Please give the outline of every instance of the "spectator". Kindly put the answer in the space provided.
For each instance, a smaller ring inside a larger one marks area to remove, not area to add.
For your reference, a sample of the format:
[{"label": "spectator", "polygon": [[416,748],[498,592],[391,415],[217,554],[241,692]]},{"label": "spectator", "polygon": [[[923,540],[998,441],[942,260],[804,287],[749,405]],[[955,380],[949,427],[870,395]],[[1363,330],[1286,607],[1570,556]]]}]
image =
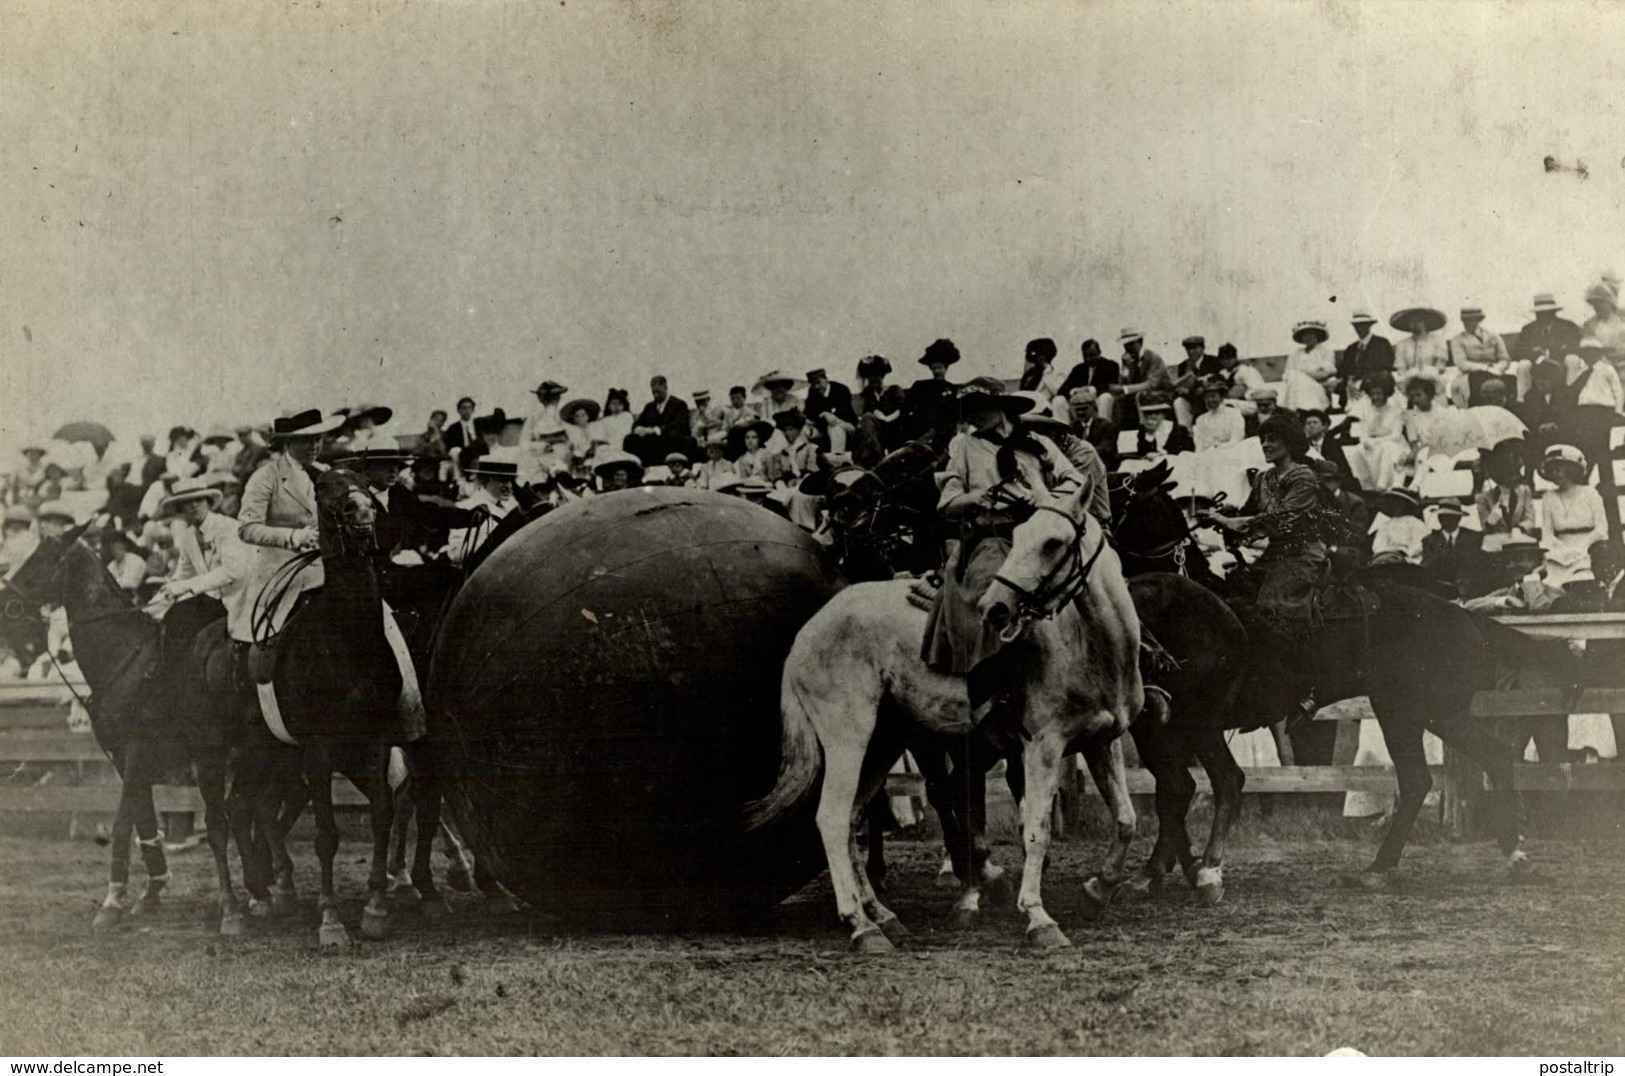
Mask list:
[{"label": "spectator", "polygon": [[40,488],[46,479],[45,448],[38,445],[26,445],[21,450],[23,461],[12,476],[11,491],[12,503],[37,507],[43,499],[39,494]]},{"label": "spectator", "polygon": [[1307,458],[1311,460],[1325,460],[1337,468],[1346,482],[1353,483],[1353,474],[1343,446],[1336,435],[1329,434],[1329,419],[1326,412],[1314,408],[1300,413],[1308,446]]},{"label": "spectator", "polygon": [[1536,530],[1533,489],[1524,479],[1524,442],[1515,440],[1498,443],[1481,457],[1487,482],[1475,498],[1480,529],[1486,538],[1494,536],[1496,546],[1515,531],[1531,535]]},{"label": "spectator", "polygon": [[1347,476],[1333,463],[1324,459],[1307,458],[1326,492],[1326,503],[1340,514],[1344,524],[1341,534],[1334,536],[1329,546],[1329,554],[1340,575],[1364,567],[1370,558],[1372,513],[1370,507],[1363,498],[1352,492],[1346,486]]},{"label": "spectator", "polygon": [[1190,431],[1172,421],[1173,406],[1170,398],[1164,393],[1147,393],[1140,396],[1139,411],[1142,423],[1138,439],[1139,455],[1153,457],[1195,451],[1195,445]]},{"label": "spectator", "polygon": [[772,453],[777,457],[778,476],[773,481],[788,481],[817,470],[817,446],[812,439],[810,426],[804,412],[791,410],[779,413],[773,420],[780,435]]},{"label": "spectator", "polygon": [[474,443],[462,449],[459,460],[459,473],[473,481],[475,465],[478,461],[499,448],[502,434],[507,424],[507,417],[501,408],[497,408],[491,414],[478,417],[474,423],[477,439]]},{"label": "spectator", "polygon": [[1544,579],[1544,556],[1540,544],[1535,538],[1519,533],[1507,538],[1494,558],[1486,558],[1493,588],[1484,594],[1462,601],[1463,606],[1471,611],[1544,613],[1550,610],[1554,602],[1562,593],[1560,588],[1549,586]]},{"label": "spectator", "polygon": [[1546,551],[1545,564],[1548,585],[1560,588],[1574,581],[1590,578],[1590,548],[1594,543],[1609,540],[1609,520],[1604,511],[1604,500],[1597,490],[1584,483],[1590,470],[1585,455],[1575,446],[1559,444],[1548,448],[1539,472],[1557,488],[1547,491],[1541,502],[1542,544]]},{"label": "spectator", "polygon": [[1108,390],[1114,397],[1115,405],[1114,421],[1121,429],[1137,429],[1141,427],[1139,399],[1143,393],[1150,392],[1161,394],[1171,392],[1174,386],[1166,364],[1156,352],[1144,348],[1143,333],[1133,328],[1124,328],[1120,334],[1120,341],[1124,347],[1124,353],[1120,363],[1122,383],[1110,386]]},{"label": "spectator", "polygon": [[766,441],[775,432],[772,424],[758,419],[754,424],[742,428],[738,433],[742,446],[740,453],[734,461],[734,472],[741,481],[765,481],[771,483],[779,478],[778,469],[779,465],[765,447]]},{"label": "spectator", "polygon": [[590,477],[593,458],[597,446],[593,438],[592,425],[600,416],[600,409],[596,401],[585,398],[577,398],[562,406],[561,414],[565,424],[569,454],[569,472],[576,477]]},{"label": "spectator", "polygon": [[760,416],[756,409],[747,402],[747,390],[742,386],[733,386],[729,391],[729,403],[724,409],[724,429],[728,432],[759,422]]},{"label": "spectator", "polygon": [[1301,347],[1287,358],[1280,398],[1281,406],[1288,410],[1318,409],[1323,411],[1330,406],[1330,391],[1336,379],[1336,355],[1328,345],[1329,333],[1324,323],[1318,320],[1304,320],[1293,327],[1292,337]]},{"label": "spectator", "polygon": [[808,390],[803,411],[810,420],[818,420],[822,416],[831,416],[823,424],[825,429],[839,429],[847,437],[856,432],[857,418],[850,389],[843,384],[832,382],[823,367],[807,371]]},{"label": "spectator", "polygon": [[[957,395],[958,387],[947,379],[947,370],[959,362],[961,357],[957,346],[950,339],[940,338],[928,346],[918,362],[927,367],[930,376],[916,381],[908,388],[905,401],[901,409],[901,429],[896,432],[902,441],[927,435],[932,432],[946,433],[956,425],[958,414]],[[883,445],[888,439],[882,436]]]},{"label": "spectator", "polygon": [[691,425],[692,439],[696,445],[705,445],[713,431],[726,430],[725,408],[719,406],[713,406],[711,402],[711,393],[709,389],[701,389],[692,394],[693,402]]},{"label": "spectator", "polygon": [[1423,542],[1430,530],[1422,516],[1422,503],[1415,493],[1403,488],[1396,488],[1388,491],[1379,498],[1378,509],[1380,513],[1372,543],[1373,564],[1401,561],[1415,565],[1421,565],[1423,554]]},{"label": "spectator", "polygon": [[1458,408],[1482,404],[1481,387],[1487,380],[1508,376],[1511,359],[1501,336],[1483,329],[1484,313],[1480,306],[1474,304],[1460,308],[1463,331],[1446,341],[1446,352],[1457,373],[1452,381],[1451,400]]},{"label": "spectator", "polygon": [[1206,377],[1198,384],[1203,411],[1195,419],[1193,433],[1194,451],[1203,451],[1241,442],[1245,437],[1245,422],[1239,410],[1230,405],[1226,398],[1227,386],[1220,378]]},{"label": "spectator", "polygon": [[1420,464],[1428,455],[1439,454],[1453,457],[1469,448],[1478,447],[1481,434],[1478,427],[1466,413],[1439,400],[1443,376],[1433,370],[1411,372],[1404,386],[1408,404],[1402,420],[1402,428],[1414,462]]},{"label": "spectator", "polygon": [[602,417],[594,423],[591,432],[596,445],[606,446],[611,451],[623,451],[626,438],[631,434],[634,420],[629,408],[629,395],[626,389],[611,388],[606,395]]},{"label": "spectator", "polygon": [[462,450],[476,443],[480,438],[475,426],[474,414],[476,409],[476,402],[472,397],[464,396],[456,402],[457,421],[446,429],[444,435],[444,444],[448,454],[455,460]]},{"label": "spectator", "polygon": [[[1534,320],[1521,329],[1513,356],[1516,363],[1526,371],[1531,370],[1535,363],[1546,357],[1561,364],[1567,355],[1577,352],[1582,333],[1578,325],[1557,315],[1562,308],[1550,293],[1540,293],[1534,296],[1533,307]],[[1521,386],[1527,391],[1527,381]]]},{"label": "spectator", "polygon": [[674,451],[668,454],[664,462],[669,474],[665,484],[676,487],[685,487],[694,485],[694,474],[692,468],[692,462],[686,454]]},{"label": "spectator", "polygon": [[1566,367],[1563,358],[1542,357],[1536,361],[1530,373],[1530,386],[1523,398],[1514,408],[1514,413],[1526,426],[1529,453],[1528,467],[1537,468],[1548,445],[1575,439],[1570,428],[1573,407],[1566,391]]},{"label": "spectator", "polygon": [[1085,385],[1072,390],[1069,401],[1073,427],[1078,436],[1095,448],[1109,472],[1116,471],[1119,461],[1117,429],[1114,423],[1098,414],[1098,396],[1095,388]]},{"label": "spectator", "polygon": [[686,402],[670,396],[667,378],[657,375],[650,380],[651,400],[638,415],[631,433],[625,440],[625,450],[638,457],[645,466],[656,465],[671,451],[689,452],[692,442],[692,421]]},{"label": "spectator", "polygon": [[1249,395],[1255,390],[1267,387],[1263,377],[1252,363],[1243,363],[1235,346],[1228,342],[1220,346],[1217,356],[1220,369],[1218,376],[1227,386],[1227,396],[1246,419],[1256,414],[1256,405]]},{"label": "spectator", "polygon": [[1479,447],[1489,447],[1508,440],[1522,440],[1527,432],[1525,424],[1507,407],[1508,397],[1507,383],[1500,378],[1490,377],[1480,382],[1477,390],[1479,403],[1468,409],[1469,414],[1479,426]]},{"label": "spectator", "polygon": [[607,454],[595,464],[594,471],[598,479],[601,492],[608,493],[620,491],[641,484],[644,473],[644,465],[636,456],[628,452]]},{"label": "spectator", "polygon": [[758,396],[757,411],[760,418],[773,423],[779,414],[789,411],[803,411],[803,401],[796,391],[803,386],[799,380],[782,370],[776,370],[762,376],[753,386],[753,393]]},{"label": "spectator", "polygon": [[140,436],[141,456],[136,472],[138,485],[143,492],[164,473],[165,465],[165,457],[155,452],[155,436],[149,434]]},{"label": "spectator", "polygon": [[1385,337],[1373,334],[1372,329],[1378,320],[1363,308],[1355,311],[1351,318],[1351,323],[1356,333],[1356,340],[1344,349],[1337,368],[1338,375],[1344,383],[1346,400],[1351,400],[1363,393],[1363,384],[1377,373],[1392,373],[1395,365],[1395,353],[1391,342]]},{"label": "spectator", "polygon": [[1104,357],[1099,342],[1091,338],[1082,342],[1081,349],[1082,360],[1073,367],[1058,389],[1058,394],[1068,397],[1077,389],[1087,387],[1094,389],[1097,394],[1097,410],[1109,421],[1114,402],[1110,390],[1122,380],[1121,368],[1118,363]]},{"label": "spectator", "polygon": [[193,445],[196,431],[186,426],[175,426],[169,431],[168,440],[169,446],[165,456],[165,473],[177,479],[191,477],[200,473],[204,462],[199,458]]},{"label": "spectator", "polygon": [[1596,340],[1617,374],[1625,369],[1625,317],[1619,309],[1617,285],[1604,278],[1593,285],[1586,292],[1586,300],[1593,310],[1593,316],[1581,326],[1582,336]]},{"label": "spectator", "polygon": [[513,488],[519,470],[512,449],[488,449],[464,466],[464,473],[476,484],[473,493],[456,504],[458,509],[477,510],[469,527],[449,530],[445,553],[452,564],[460,565],[481,546],[498,524],[516,505]]},{"label": "spectator", "polygon": [[719,483],[724,476],[736,477],[736,471],[733,463],[726,458],[728,435],[720,430],[712,433],[708,438],[705,445],[706,459],[697,467],[695,475],[695,484],[699,489],[714,490],[719,489]]},{"label": "spectator", "polygon": [[857,367],[857,375],[860,385],[859,395],[853,401],[854,414],[860,418],[874,410],[878,405],[882,395],[886,390],[885,379],[893,370],[888,360],[878,355],[870,355],[860,360]]},{"label": "spectator", "polygon": [[1577,447],[1598,468],[1598,483],[1611,534],[1620,533],[1618,498],[1612,465],[1611,430],[1625,410],[1625,394],[1617,371],[1604,357],[1608,350],[1598,338],[1587,335],[1582,339],[1578,357],[1569,356],[1567,393],[1574,405],[1570,425]]},{"label": "spectator", "polygon": [[103,534],[101,545],[102,561],[118,586],[134,599],[138,597],[147,575],[146,558],[134,548],[134,544],[126,534],[115,529]]},{"label": "spectator", "polygon": [[539,403],[522,421],[518,443],[524,448],[519,461],[520,477],[532,479],[569,469],[569,437],[561,411],[561,402],[568,387],[548,378],[532,390]]},{"label": "spectator", "polygon": [[447,450],[445,442],[445,426],[449,416],[444,410],[436,409],[430,412],[425,430],[420,436],[416,451],[417,457],[438,460],[446,458]]},{"label": "spectator", "polygon": [[1426,535],[1423,540],[1422,565],[1437,578],[1455,586],[1460,596],[1470,596],[1477,592],[1484,576],[1483,536],[1478,532],[1460,527],[1465,512],[1456,501],[1447,501],[1439,505],[1437,514],[1439,529]]},{"label": "spectator", "polygon": [[1443,379],[1448,359],[1445,344],[1434,334],[1445,326],[1447,318],[1441,311],[1426,307],[1403,308],[1390,318],[1391,327],[1410,334],[1394,346],[1395,363],[1394,372],[1396,381],[1402,383],[1412,374],[1429,371]]},{"label": "spectator", "polygon": [[35,530],[35,510],[25,504],[18,503],[6,507],[0,529],[0,578],[9,579],[26,561],[38,546],[38,536]]},{"label": "spectator", "polygon": [[1019,389],[1026,392],[1037,391],[1043,393],[1046,400],[1054,397],[1063,380],[1054,368],[1054,360],[1057,354],[1056,344],[1052,338],[1036,338],[1026,344],[1023,372],[1019,380]]},{"label": "spectator", "polygon": [[1265,420],[1277,414],[1291,414],[1279,406],[1277,390],[1267,385],[1263,385],[1248,392],[1248,401],[1254,408],[1248,427],[1249,436],[1254,435]]}]

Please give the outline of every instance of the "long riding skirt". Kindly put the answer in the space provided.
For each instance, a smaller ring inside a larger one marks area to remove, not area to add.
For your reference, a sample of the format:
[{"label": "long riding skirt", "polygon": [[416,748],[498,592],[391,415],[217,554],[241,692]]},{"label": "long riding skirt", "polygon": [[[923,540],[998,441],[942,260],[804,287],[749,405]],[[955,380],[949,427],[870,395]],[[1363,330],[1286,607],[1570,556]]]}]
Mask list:
[{"label": "long riding skirt", "polygon": [[1010,540],[1000,537],[983,537],[963,560],[951,550],[948,569],[928,618],[921,656],[929,668],[942,672],[964,675],[1003,648],[999,633],[985,627],[977,604],[988,590],[1011,549]]}]

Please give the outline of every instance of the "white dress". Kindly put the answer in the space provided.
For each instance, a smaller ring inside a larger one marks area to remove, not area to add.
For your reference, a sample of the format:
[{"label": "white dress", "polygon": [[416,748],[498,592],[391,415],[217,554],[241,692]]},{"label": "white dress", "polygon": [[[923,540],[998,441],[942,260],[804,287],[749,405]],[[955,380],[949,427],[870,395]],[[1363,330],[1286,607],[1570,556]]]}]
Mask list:
[{"label": "white dress", "polygon": [[1280,406],[1289,410],[1328,409],[1330,397],[1320,378],[1334,374],[1336,367],[1335,351],[1327,344],[1323,343],[1297,350],[1287,360],[1283,377]]},{"label": "white dress", "polygon": [[1546,551],[1547,583],[1561,587],[1572,581],[1591,578],[1589,549],[1592,544],[1607,539],[1607,525],[1602,497],[1596,489],[1589,486],[1576,486],[1566,491],[1555,488],[1546,491],[1541,503],[1542,545]]},{"label": "white dress", "polygon": [[1359,443],[1347,447],[1345,455],[1356,479],[1365,490],[1385,490],[1394,488],[1400,484],[1402,464],[1410,451],[1403,434],[1404,401],[1393,396],[1379,409],[1366,398],[1362,397],[1351,404],[1349,412],[1359,423]]}]

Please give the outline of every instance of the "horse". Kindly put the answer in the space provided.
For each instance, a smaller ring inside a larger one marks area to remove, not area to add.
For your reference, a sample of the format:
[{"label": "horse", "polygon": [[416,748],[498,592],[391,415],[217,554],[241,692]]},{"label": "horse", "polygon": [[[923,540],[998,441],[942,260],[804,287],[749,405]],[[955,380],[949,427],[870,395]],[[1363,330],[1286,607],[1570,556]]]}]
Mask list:
[{"label": "horse", "polygon": [[88,708],[93,733],[122,780],[112,835],[112,864],[107,893],[93,920],[93,930],[108,930],[124,920],[132,828],[149,878],[134,910],[146,915],[156,911],[169,874],[152,794],[172,745],[183,745],[203,798],[208,841],[215,860],[219,893],[219,934],[242,935],[245,923],[228,862],[227,769],[235,730],[193,706],[174,659],[210,622],[223,621],[224,609],[212,599],[196,598],[174,605],[161,625],[132,604],[93,550],[80,540],[88,523],[62,537],[46,537],[9,583],[12,592],[30,608],[59,604],[65,608],[76,659],[92,692]]},{"label": "horse", "polygon": [[[1120,882],[1135,823],[1118,737],[1142,710],[1144,699],[1137,663],[1140,628],[1103,529],[1075,495],[1048,500],[1014,530],[1010,552],[979,607],[985,623],[1025,651],[1015,677],[1028,743],[1023,755],[1028,794],[1022,806],[1026,854],[1018,908],[1027,914],[1027,939],[1034,947],[1054,949],[1071,943],[1042,904],[1041,876],[1064,751],[1076,742],[1113,812],[1117,835],[1094,883],[1111,892]],[[854,825],[857,812],[878,789],[910,726],[965,737],[973,727],[964,678],[927,669],[919,653],[927,616],[907,600],[909,581],[858,583],[840,592],[801,629],[786,661],[781,691],[782,749],[780,773],[773,790],[747,808],[747,827],[758,828],[798,803],[824,770],[817,815],[841,919],[852,928],[851,945],[861,952],[884,952],[906,933],[894,913],[881,904],[858,861]]]}]

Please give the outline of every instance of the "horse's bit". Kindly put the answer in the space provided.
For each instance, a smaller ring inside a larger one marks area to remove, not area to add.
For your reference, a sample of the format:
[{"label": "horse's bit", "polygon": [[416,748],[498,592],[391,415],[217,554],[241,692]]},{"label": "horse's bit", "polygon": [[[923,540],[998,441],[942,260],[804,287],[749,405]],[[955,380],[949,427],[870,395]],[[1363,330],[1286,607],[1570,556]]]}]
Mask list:
[{"label": "horse's bit", "polygon": [[1051,618],[1081,593],[1095,564],[1108,544],[1104,532],[1094,552],[1084,559],[1082,552],[1085,529],[1071,514],[1060,508],[1048,504],[1036,506],[1035,511],[1048,511],[1063,517],[1072,527],[1073,535],[1065,553],[1035,586],[1030,590],[1000,575],[994,575],[994,581],[1003,584],[1017,595],[1015,620],[1000,634],[1008,642],[1017,635],[1028,620]]}]

